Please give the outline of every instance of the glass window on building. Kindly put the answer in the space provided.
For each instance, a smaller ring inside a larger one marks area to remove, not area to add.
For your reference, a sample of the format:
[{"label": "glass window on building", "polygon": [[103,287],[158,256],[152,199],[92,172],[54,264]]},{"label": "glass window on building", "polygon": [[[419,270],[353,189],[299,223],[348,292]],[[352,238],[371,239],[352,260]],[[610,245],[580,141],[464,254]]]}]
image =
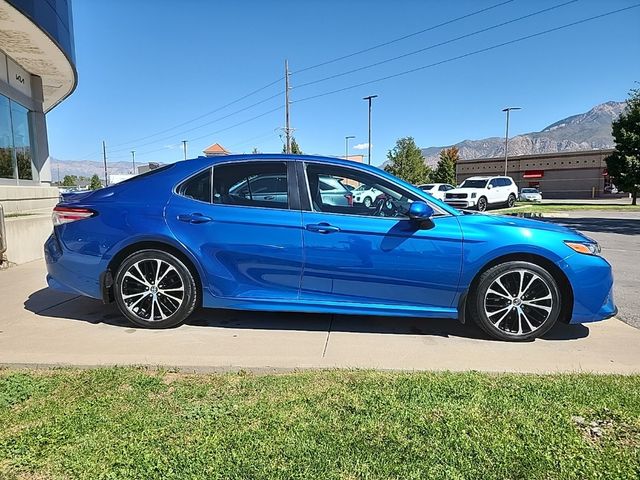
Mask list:
[{"label": "glass window on building", "polygon": [[15,178],[14,174],[16,170],[16,166],[14,162],[13,149],[13,139],[11,123],[10,104],[8,98],[0,95],[0,178]]},{"label": "glass window on building", "polygon": [[14,148],[19,179],[33,180],[32,167],[32,156],[30,140],[30,135],[28,115],[28,109],[17,103],[11,101],[11,112],[13,132]]},{"label": "glass window on building", "polygon": [[32,155],[28,111],[25,107],[8,99],[7,97],[0,95],[0,178],[8,178],[28,180],[33,180],[32,163]]}]

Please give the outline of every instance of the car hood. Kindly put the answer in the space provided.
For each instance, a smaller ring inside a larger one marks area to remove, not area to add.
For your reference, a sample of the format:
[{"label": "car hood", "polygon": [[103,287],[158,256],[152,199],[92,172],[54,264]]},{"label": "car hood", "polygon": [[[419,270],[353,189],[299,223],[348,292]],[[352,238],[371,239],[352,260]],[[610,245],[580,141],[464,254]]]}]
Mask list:
[{"label": "car hood", "polygon": [[484,189],[478,188],[455,188],[450,190],[449,190],[445,193],[467,193],[476,192]]},{"label": "car hood", "polygon": [[545,221],[506,215],[492,215],[477,213],[466,213],[460,217],[460,224],[464,226],[465,221],[471,221],[477,224],[482,223],[489,225],[506,225],[518,228],[525,228],[535,230],[541,230],[567,234],[570,238],[576,235],[584,239],[589,239],[579,232],[571,228]]}]

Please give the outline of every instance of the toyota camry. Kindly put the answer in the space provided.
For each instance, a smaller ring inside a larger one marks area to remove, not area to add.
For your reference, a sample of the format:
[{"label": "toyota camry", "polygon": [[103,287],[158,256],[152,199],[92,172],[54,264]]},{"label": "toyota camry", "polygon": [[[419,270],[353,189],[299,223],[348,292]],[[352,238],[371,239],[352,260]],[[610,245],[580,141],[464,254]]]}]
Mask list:
[{"label": "toyota camry", "polygon": [[[195,159],[166,165],[113,186],[67,198],[53,212],[54,231],[44,246],[50,288],[116,303],[121,313],[137,326],[163,329],[183,323],[197,307],[251,310],[401,316],[456,319],[475,322],[494,339],[524,341],[543,335],[557,322],[580,323],[602,320],[615,315],[612,272],[595,241],[573,230],[545,222],[512,217],[461,212],[380,169],[331,157],[276,155],[235,155]],[[364,186],[380,192],[371,203],[354,202],[352,191]]]}]

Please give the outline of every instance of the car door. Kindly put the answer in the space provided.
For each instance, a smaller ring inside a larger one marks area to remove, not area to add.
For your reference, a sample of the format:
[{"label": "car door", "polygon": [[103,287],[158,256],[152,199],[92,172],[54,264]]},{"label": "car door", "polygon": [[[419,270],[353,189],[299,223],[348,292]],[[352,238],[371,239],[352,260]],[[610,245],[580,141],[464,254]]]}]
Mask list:
[{"label": "car door", "polygon": [[491,185],[491,188],[489,189],[487,194],[489,203],[495,204],[507,200],[502,200],[502,194],[501,190],[505,189],[501,185],[501,184],[498,178],[494,178],[490,180],[488,185]]},{"label": "car door", "polygon": [[[293,163],[259,160],[246,162],[238,161],[218,164],[191,177],[177,187],[166,208],[166,220],[175,237],[197,257],[206,275],[204,283],[215,297],[247,299],[297,299],[302,269],[302,232],[297,183]],[[282,185],[284,192],[249,192],[243,187],[265,183]]]},{"label": "car door", "polygon": [[[437,316],[439,311],[451,309],[457,290],[462,260],[462,238],[460,226],[456,217],[436,208],[438,214],[427,228],[421,228],[402,212],[396,217],[385,216],[387,198],[391,198],[405,210],[412,201],[425,199],[382,177],[355,168],[310,162],[299,165],[302,188],[301,199],[307,199],[307,204],[302,202],[304,253],[305,257],[300,296],[304,301],[329,302],[345,302],[353,304],[380,305],[404,305],[426,307],[423,314]],[[324,205],[318,186],[318,178],[324,175],[347,179],[350,184],[371,184],[386,198],[381,197],[369,208],[360,203],[347,206]]]}]

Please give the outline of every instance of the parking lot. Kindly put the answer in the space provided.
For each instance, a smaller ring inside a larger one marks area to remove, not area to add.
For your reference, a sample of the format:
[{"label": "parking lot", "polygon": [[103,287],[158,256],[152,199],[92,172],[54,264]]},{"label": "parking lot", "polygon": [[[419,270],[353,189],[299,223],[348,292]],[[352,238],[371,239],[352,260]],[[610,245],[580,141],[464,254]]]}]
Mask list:
[{"label": "parking lot", "polygon": [[99,301],[55,292],[46,288],[44,261],[34,262],[0,272],[0,363],[7,365],[72,365],[85,366],[127,364],[172,367],[202,371],[236,369],[263,371],[308,368],[356,368],[509,371],[529,372],[580,371],[623,373],[640,372],[640,330],[631,326],[640,327],[640,301],[636,293],[636,267],[640,262],[640,246],[637,241],[640,230],[640,214],[601,213],[595,212],[573,212],[547,220],[578,228],[602,243],[604,256],[612,262],[616,279],[616,297],[622,321],[616,319],[589,325],[558,325],[542,339],[526,344],[509,344],[490,340],[475,327],[448,320],[429,320],[397,318],[199,310],[188,324],[172,330],[154,331],[134,328],[124,320],[114,305],[105,306]]}]

